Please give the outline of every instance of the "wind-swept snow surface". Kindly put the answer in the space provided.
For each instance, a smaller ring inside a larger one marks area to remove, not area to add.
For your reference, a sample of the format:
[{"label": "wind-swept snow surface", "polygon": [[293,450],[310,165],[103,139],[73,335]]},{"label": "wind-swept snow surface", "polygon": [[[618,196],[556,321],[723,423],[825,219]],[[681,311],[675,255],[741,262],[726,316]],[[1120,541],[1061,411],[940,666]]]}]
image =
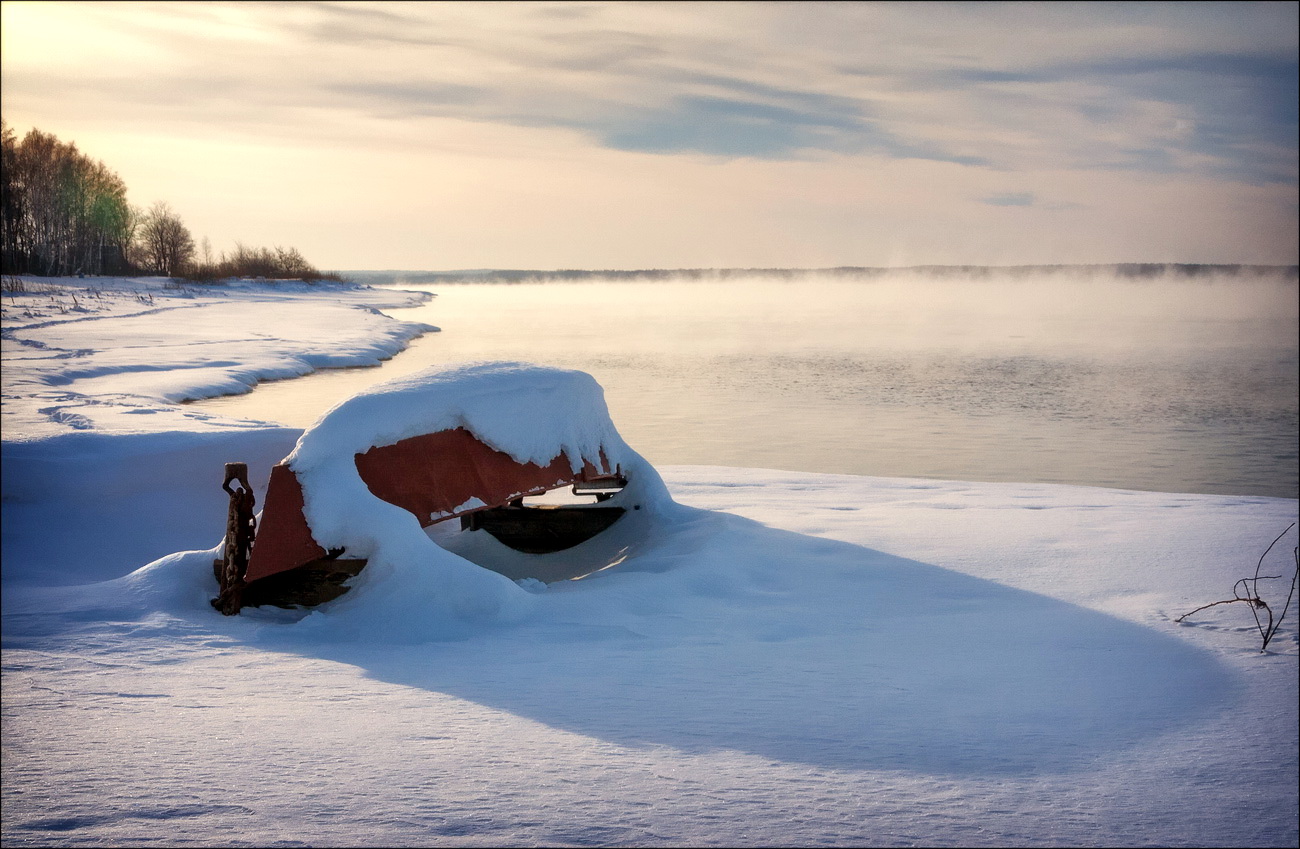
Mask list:
[{"label": "wind-swept snow surface", "polygon": [[[1175,494],[1036,484],[980,484],[707,467],[664,467],[657,505],[564,555],[612,557],[613,566],[574,582],[511,581],[464,563],[466,584],[450,595],[440,573],[401,559],[316,610],[252,609],[228,618],[211,609],[213,549],[224,527],[223,462],[246,459],[260,499],[270,466],[293,450],[300,432],[283,428],[218,429],[193,421],[182,431],[119,433],[108,420],[76,433],[8,433],[3,453],[3,844],[8,845],[1051,845],[1293,846],[1297,842],[1297,637],[1294,612],[1265,654],[1246,604],[1219,605],[1176,625],[1177,616],[1230,593],[1298,512],[1294,499]],[[435,525],[425,536],[447,556],[492,545]],[[1294,528],[1268,554],[1263,574],[1290,576]],[[571,438],[584,447],[633,453],[598,425]],[[502,419],[505,443],[553,422]],[[458,598],[453,616],[425,598]],[[104,358],[127,341],[102,339]],[[286,298],[283,321],[303,315]]]},{"label": "wind-swept snow surface", "polygon": [[425,299],[425,295],[329,282],[232,280],[218,285],[190,285],[153,278],[27,278],[19,291],[6,291],[0,301],[3,314],[4,425],[5,439],[109,428],[118,432],[245,426],[249,425],[178,406],[175,402],[247,392],[259,381],[300,376],[320,368],[376,365],[403,349],[412,338],[437,328],[387,318],[377,308],[415,305]]}]

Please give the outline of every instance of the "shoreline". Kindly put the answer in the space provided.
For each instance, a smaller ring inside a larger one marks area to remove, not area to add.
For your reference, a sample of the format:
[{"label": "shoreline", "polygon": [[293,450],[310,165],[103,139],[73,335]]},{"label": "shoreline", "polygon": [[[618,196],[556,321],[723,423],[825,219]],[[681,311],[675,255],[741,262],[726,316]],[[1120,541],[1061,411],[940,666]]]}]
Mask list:
[{"label": "shoreline", "polygon": [[[198,429],[242,429],[267,423],[222,417],[187,409],[182,402],[247,393],[263,381],[296,378],[326,369],[376,366],[406,349],[412,340],[439,328],[387,317],[380,309],[417,306],[433,298],[428,293],[347,283],[282,281],[238,281],[217,285],[188,285],[161,278],[23,278],[27,291],[3,293],[4,403],[3,440],[19,442],[70,432],[94,430],[127,433]],[[165,312],[171,321],[156,321]]]}]

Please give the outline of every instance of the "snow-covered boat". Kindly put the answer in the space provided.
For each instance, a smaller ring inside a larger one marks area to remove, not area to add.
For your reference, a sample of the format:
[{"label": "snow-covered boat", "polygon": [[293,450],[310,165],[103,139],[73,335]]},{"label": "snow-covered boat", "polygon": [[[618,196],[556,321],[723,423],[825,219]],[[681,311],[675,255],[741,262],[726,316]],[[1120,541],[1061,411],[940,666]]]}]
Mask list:
[{"label": "snow-covered boat", "polygon": [[[373,388],[335,407],[303,434],[293,452],[271,470],[260,520],[252,520],[252,496],[243,464],[228,464],[225,487],[231,494],[231,516],[222,558],[213,564],[221,591],[212,604],[229,615],[248,605],[315,605],[335,598],[348,590],[345,581],[358,574],[386,536],[408,535],[412,523],[421,528],[458,519],[463,531],[484,531],[516,551],[541,554],[573,547],[611,527],[625,512],[622,495],[636,469],[649,467],[623,443],[610,421],[599,384],[585,373],[514,363],[492,363],[429,370]],[[589,500],[566,504],[528,505],[523,499],[566,487]]]}]

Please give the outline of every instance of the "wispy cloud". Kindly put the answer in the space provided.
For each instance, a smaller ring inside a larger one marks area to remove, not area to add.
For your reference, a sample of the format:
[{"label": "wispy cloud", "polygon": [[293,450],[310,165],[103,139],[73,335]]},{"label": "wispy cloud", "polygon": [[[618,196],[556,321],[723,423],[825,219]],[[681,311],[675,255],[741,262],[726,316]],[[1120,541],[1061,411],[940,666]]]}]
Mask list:
[{"label": "wispy cloud", "polygon": [[[1121,168],[1162,172],[1201,171],[1258,182],[1284,182],[1296,180],[1297,104],[1300,100],[1297,81],[1300,70],[1294,57],[1190,53],[1172,56],[1115,58],[1089,62],[1056,63],[1012,69],[961,68],[930,75],[935,87],[964,92],[967,96],[1018,100],[1027,111],[1063,86],[1092,86],[1090,94],[1069,100],[1097,132],[1068,147],[1072,166]],[[1158,146],[1107,144],[1106,127],[1124,128],[1138,109],[1163,106],[1168,116]]]},{"label": "wispy cloud", "polygon": [[1011,192],[990,195],[980,198],[981,202],[989,205],[1023,207],[1033,206],[1036,201],[1035,194],[1028,192]]},{"label": "wispy cloud", "polygon": [[[142,88],[181,120],[205,108],[203,78],[221,78],[261,105],[266,121],[280,121],[304,101],[319,109],[407,118],[450,118],[580,130],[611,149],[730,157],[797,158],[819,153],[924,159],[1009,170],[1031,167],[1103,168],[1196,173],[1260,182],[1296,180],[1296,56],[1268,45],[1211,52],[1194,30],[1207,23],[1223,24],[1222,9],[1214,5],[1199,16],[1177,10],[1067,7],[1060,15],[1025,6],[894,6],[889,4],[765,5],[743,19],[752,30],[726,28],[744,12],[707,5],[504,4],[338,3],[202,4],[86,5],[77,11],[105,33],[115,30],[172,52],[174,66],[121,64],[81,80],[87,99],[139,101]],[[1040,46],[1047,29],[1074,24],[1079,41],[1093,43],[1092,55],[1071,46],[1066,60],[1045,55]],[[1019,24],[1023,50],[997,54],[998,24]],[[35,87],[6,85],[6,95],[36,97]],[[6,71],[31,80],[31,68],[12,61]],[[1261,23],[1287,21],[1270,6]],[[787,47],[774,37],[783,26],[793,35]],[[760,24],[768,38],[744,42]],[[955,20],[963,30],[944,35],[944,24]]]}]

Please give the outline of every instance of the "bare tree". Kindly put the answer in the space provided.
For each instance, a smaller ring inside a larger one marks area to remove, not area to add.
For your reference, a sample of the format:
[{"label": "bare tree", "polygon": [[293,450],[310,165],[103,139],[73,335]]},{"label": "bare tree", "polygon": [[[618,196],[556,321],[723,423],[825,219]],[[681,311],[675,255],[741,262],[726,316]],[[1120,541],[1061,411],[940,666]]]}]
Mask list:
[{"label": "bare tree", "polygon": [[145,215],[139,226],[138,236],[145,262],[154,271],[170,276],[182,273],[194,260],[195,246],[191,233],[180,218],[166,202],[160,201],[155,203]]},{"label": "bare tree", "polygon": [[33,129],[19,142],[11,128],[4,124],[1,190],[3,201],[2,265],[5,273],[67,274],[117,272],[123,270],[125,247],[130,239],[130,212],[123,180],[102,163],[79,152],[74,143],[61,143],[55,136]]},{"label": "bare tree", "polygon": [[15,132],[4,122],[0,121],[0,201],[2,220],[0,238],[0,270],[7,274],[29,272],[26,239],[26,218],[27,199],[19,174],[20,163],[18,143]]},{"label": "bare tree", "polygon": [[308,279],[313,276],[319,276],[319,272],[305,258],[298,249],[293,247],[285,248],[277,246],[275,250],[276,264],[278,272],[283,277]]},{"label": "bare tree", "polygon": [[145,212],[128,203],[126,185],[114,171],[52,135],[33,128],[20,140],[8,124],[0,119],[0,271],[7,275],[123,274],[143,271],[208,280],[237,276],[315,280],[340,278],[333,274],[322,274],[295,248],[250,248],[238,243],[232,256],[214,257],[210,242],[205,236],[200,253],[188,228],[166,202],[158,202]]}]

